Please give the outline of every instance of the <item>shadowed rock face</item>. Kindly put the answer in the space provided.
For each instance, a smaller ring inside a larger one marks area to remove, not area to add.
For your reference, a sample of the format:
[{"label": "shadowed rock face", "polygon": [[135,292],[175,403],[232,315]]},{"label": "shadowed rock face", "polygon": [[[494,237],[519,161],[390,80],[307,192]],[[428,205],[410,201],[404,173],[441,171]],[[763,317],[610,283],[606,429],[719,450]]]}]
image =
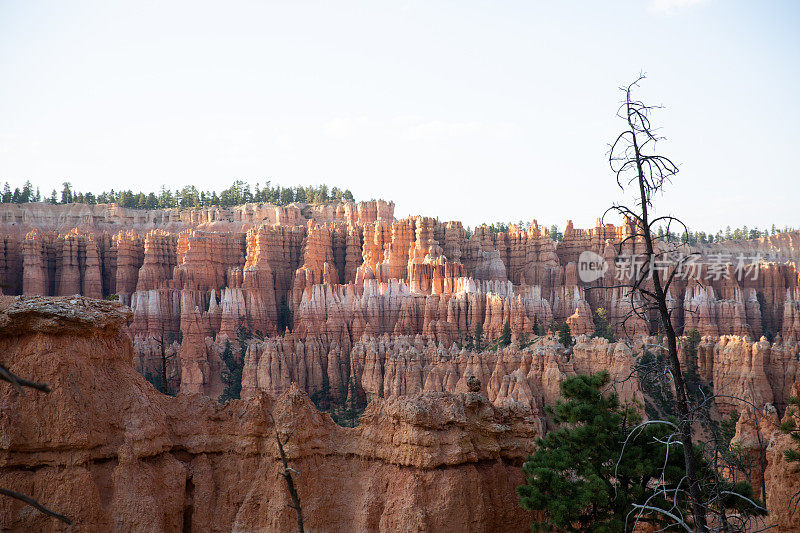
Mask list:
[{"label": "shadowed rock face", "polygon": [[[281,435],[291,435],[287,448],[309,530],[330,531],[527,531],[531,516],[517,508],[514,489],[522,480],[520,468],[534,438],[541,434],[540,422],[526,408],[493,406],[482,393],[437,393],[372,401],[356,429],[344,429],[315,409],[304,392],[293,385],[277,399],[263,393],[221,405],[203,396],[182,394],[174,398],[159,394],[133,369],[134,351],[130,338],[119,329],[131,312],[120,304],[80,298],[3,298],[0,302],[0,362],[18,375],[48,383],[53,392],[21,395],[0,383],[0,485],[32,496],[76,521],[75,531],[225,531],[285,531],[293,528],[294,518],[282,479],[268,412],[274,412]],[[9,499],[0,498],[0,530],[41,531],[61,530],[61,525]]]}]

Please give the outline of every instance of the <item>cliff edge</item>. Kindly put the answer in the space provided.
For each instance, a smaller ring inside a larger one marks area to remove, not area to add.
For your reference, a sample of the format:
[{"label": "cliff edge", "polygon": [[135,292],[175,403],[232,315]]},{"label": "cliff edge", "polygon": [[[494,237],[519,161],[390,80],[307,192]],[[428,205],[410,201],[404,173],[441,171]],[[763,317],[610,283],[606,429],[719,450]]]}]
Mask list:
[{"label": "cliff edge", "polygon": [[48,384],[53,392],[18,394],[8,384],[0,386],[0,485],[32,496],[76,522],[70,527],[7,498],[0,499],[0,529],[14,531],[282,531],[290,529],[295,520],[280,472],[273,430],[268,414],[273,411],[281,435],[291,435],[287,447],[307,524],[310,531],[527,531],[531,516],[518,507],[514,489],[522,480],[521,465],[541,427],[528,411],[494,406],[478,393],[424,395],[372,401],[358,428],[344,429],[315,409],[305,393],[293,386],[276,400],[266,393],[220,405],[204,396],[184,394],[172,398],[158,393],[133,367],[133,345],[121,329],[131,312],[119,304],[79,297],[5,298],[0,303],[0,362],[17,375]]}]

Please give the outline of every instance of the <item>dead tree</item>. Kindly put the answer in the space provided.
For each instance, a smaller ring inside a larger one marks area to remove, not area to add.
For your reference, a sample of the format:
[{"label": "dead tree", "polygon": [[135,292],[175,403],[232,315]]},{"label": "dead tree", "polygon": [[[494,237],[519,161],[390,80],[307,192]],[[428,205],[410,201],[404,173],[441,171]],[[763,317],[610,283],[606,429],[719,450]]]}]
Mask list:
[{"label": "dead tree", "polygon": [[302,510],[300,499],[296,489],[292,475],[292,472],[298,473],[289,466],[289,462],[284,449],[284,445],[290,440],[292,433],[290,432],[283,440],[279,433],[277,423],[271,411],[269,415],[273,425],[277,445],[280,457],[283,467],[281,474],[284,478],[292,503],[288,506],[295,510],[297,522],[297,529],[299,533],[304,533],[304,526]]},{"label": "dead tree", "polygon": [[[0,380],[5,381],[12,384],[19,393],[24,396],[26,395],[24,388],[29,388],[46,393],[50,392],[49,386],[43,383],[39,383],[22,378],[14,374],[4,366],[0,364]],[[67,524],[72,525],[73,521],[63,514],[55,512],[41,504],[35,499],[23,494],[4,488],[0,488],[0,494],[21,501],[30,506],[47,515],[54,517]]]},{"label": "dead tree", "polygon": [[176,354],[175,353],[168,355],[166,353],[164,327],[162,323],[160,338],[153,336],[153,340],[160,346],[160,369],[159,369],[161,380],[162,390],[161,392],[168,395],[172,395],[173,393],[171,385],[171,380],[168,376],[168,368],[167,370],[168,361],[174,358]]},{"label": "dead tree", "polygon": [[[669,158],[654,153],[655,144],[660,140],[650,122],[651,111],[656,108],[633,98],[632,94],[644,75],[622,89],[625,97],[616,114],[625,121],[626,128],[612,144],[609,153],[609,162],[620,188],[633,187],[636,199],[634,208],[616,204],[607,211],[622,215],[630,225],[631,233],[618,244],[618,254],[622,254],[624,245],[632,244],[633,252],[630,260],[643,256],[645,261],[636,263],[637,268],[629,269],[629,279],[616,285],[595,287],[589,289],[622,289],[630,305],[628,313],[622,319],[623,330],[628,319],[639,318],[647,324],[656,319],[666,347],[660,341],[656,346],[665,356],[665,361],[654,364],[637,364],[636,372],[652,376],[662,387],[671,385],[676,397],[668,400],[678,419],[674,422],[666,419],[648,421],[633,430],[631,436],[647,424],[666,424],[675,430],[664,445],[681,447],[685,469],[684,479],[674,491],[658,490],[653,494],[673,504],[669,510],[648,503],[634,506],[630,516],[636,524],[645,513],[657,512],[672,518],[677,526],[687,530],[710,531],[709,522],[719,531],[748,530],[750,517],[764,515],[766,510],[760,502],[733,488],[720,474],[721,461],[731,464],[727,453],[721,453],[719,439],[715,438],[713,444],[702,442],[697,447],[693,435],[693,422],[709,416],[708,409],[721,394],[707,395],[698,387],[689,387],[678,354],[677,335],[668,298],[671,285],[686,264],[696,258],[697,254],[682,254],[677,257],[656,242],[653,229],[658,223],[666,223],[668,234],[671,224],[679,225],[687,232],[686,225],[673,216],[654,216],[652,200],[679,170]],[[692,521],[683,516],[677,504],[679,499],[689,503]],[[712,467],[700,471],[699,462],[704,455]],[[726,513],[730,507],[740,511],[730,516]],[[664,487],[663,480],[657,486]]]},{"label": "dead tree", "polygon": [[634,232],[619,244],[619,253],[622,254],[623,246],[629,242],[644,247],[645,261],[629,282],[614,286],[623,288],[630,303],[629,318],[638,317],[649,323],[651,313],[656,314],[666,341],[667,359],[675,391],[675,409],[678,415],[678,431],[683,453],[694,524],[701,532],[708,530],[706,510],[701,499],[701,490],[694,450],[691,411],[687,388],[678,354],[677,337],[667,299],[669,289],[679,268],[675,268],[668,274],[655,267],[655,262],[663,256],[654,243],[653,228],[656,223],[678,224],[686,228],[683,223],[671,216],[655,216],[651,214],[653,198],[679,170],[669,158],[653,153],[655,145],[661,138],[656,135],[649,118],[652,110],[656,108],[634,98],[632,92],[645,77],[641,74],[633,83],[621,89],[625,96],[616,114],[625,121],[626,127],[612,144],[609,153],[609,162],[620,188],[634,187],[636,200],[634,208],[616,204],[609,209],[630,221]]}]

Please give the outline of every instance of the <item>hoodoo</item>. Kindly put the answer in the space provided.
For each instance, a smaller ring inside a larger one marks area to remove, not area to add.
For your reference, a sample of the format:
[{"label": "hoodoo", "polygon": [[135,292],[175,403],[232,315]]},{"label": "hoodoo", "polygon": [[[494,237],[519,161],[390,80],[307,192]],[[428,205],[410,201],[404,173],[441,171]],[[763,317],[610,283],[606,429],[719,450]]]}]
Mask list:
[{"label": "hoodoo", "polygon": [[[603,288],[625,273],[616,245],[631,236],[630,226],[601,225],[582,231],[569,224],[562,241],[556,241],[535,222],[498,233],[481,226],[468,238],[461,224],[422,217],[394,220],[392,202],[344,203],[321,205],[246,205],[231,209],[135,211],[112,206],[0,205],[4,243],[0,256],[4,294],[0,358],[14,373],[48,383],[54,392],[22,396],[5,389],[1,484],[34,495],[93,530],[118,526],[176,530],[188,523],[226,530],[285,530],[294,519],[281,483],[267,414],[274,410],[287,442],[308,526],[322,529],[525,530],[531,519],[517,509],[514,489],[522,480],[520,468],[535,438],[546,430],[545,407],[559,400],[559,386],[568,376],[608,370],[622,399],[644,405],[651,399],[632,370],[639,355],[656,343],[657,317],[639,317],[623,325],[618,321],[631,309],[619,289]],[[700,332],[696,358],[697,374],[711,385],[782,417],[798,379],[800,233],[789,233],[748,241],[695,246],[700,257],[757,257],[747,275],[722,275],[677,281],[669,291],[681,333]],[[764,487],[770,509],[776,509],[797,474],[780,458],[788,438],[764,428],[760,444],[749,437],[756,418],[740,417],[736,438],[766,457]],[[51,527],[47,517],[31,514],[15,501],[0,500],[3,527],[20,530]],[[575,267],[581,250],[592,251],[607,260],[608,270],[597,281],[583,282]],[[233,362],[239,362],[241,400],[219,404]],[[604,308],[615,341],[593,337],[597,309]],[[559,323],[568,324],[576,343],[566,348],[549,330]],[[785,532],[796,516],[788,507],[773,515]],[[720,417],[742,410],[739,402],[718,400]],[[159,394],[142,376],[163,387],[164,377],[177,398]],[[317,410],[333,406],[341,425]],[[497,344],[507,323],[511,344]],[[119,299],[117,303],[84,297]]]}]

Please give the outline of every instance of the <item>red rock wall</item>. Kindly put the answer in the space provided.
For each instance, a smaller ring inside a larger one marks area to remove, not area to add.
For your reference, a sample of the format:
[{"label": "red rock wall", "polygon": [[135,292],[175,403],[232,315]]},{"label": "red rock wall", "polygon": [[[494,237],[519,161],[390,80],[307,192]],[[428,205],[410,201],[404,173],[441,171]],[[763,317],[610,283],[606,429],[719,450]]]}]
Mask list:
[{"label": "red rock wall", "polygon": [[[527,531],[532,516],[518,508],[515,487],[522,482],[521,466],[533,438],[542,433],[539,420],[512,406],[497,408],[479,393],[437,394],[374,401],[362,416],[360,427],[349,429],[335,425],[330,417],[316,410],[305,394],[294,386],[276,399],[265,394],[221,405],[204,396],[182,395],[175,398],[159,394],[132,368],[133,345],[119,329],[130,315],[124,306],[79,298],[0,300],[0,362],[17,374],[48,383],[52,393],[19,395],[9,387],[0,387],[0,399],[7,415],[0,420],[0,486],[28,494],[73,519],[77,531],[287,531],[293,528],[294,518],[279,470],[279,461],[268,413],[273,412],[282,438],[291,435],[285,448],[293,469],[307,528],[319,531]],[[9,498],[0,498],[0,529],[7,531],[57,531],[61,524]]]},{"label": "red rock wall", "polygon": [[[632,234],[632,227],[597,223],[596,228],[576,229],[568,222],[563,241],[555,244],[535,220],[525,232],[513,225],[507,232],[493,233],[483,225],[468,240],[461,224],[424,217],[393,220],[394,204],[380,202],[278,206],[248,204],[232,209],[137,211],[112,206],[48,205],[0,205],[0,271],[4,294],[80,294],[96,297],[118,294],[121,301],[133,307],[136,318],[127,329],[138,352],[137,363],[143,371],[153,362],[153,338],[166,333],[188,362],[186,390],[217,391],[215,370],[222,340],[234,340],[240,327],[266,337],[289,328],[291,342],[320,343],[327,358],[332,349],[341,351],[348,366],[352,347],[365,335],[423,335],[449,350],[453,343],[463,343],[481,323],[486,341],[496,340],[507,320],[514,338],[533,335],[534,326],[566,321],[575,335],[594,332],[593,311],[603,306],[618,337],[629,338],[656,332],[657,316],[639,317],[620,324],[632,308],[623,288],[598,288],[617,283],[617,245]],[[790,353],[800,336],[800,277],[793,261],[798,258],[798,238],[793,234],[757,240],[707,245],[699,250],[704,254],[759,253],[777,262],[763,263],[744,280],[737,280],[730,265],[726,277],[708,282],[678,280],[669,291],[677,327],[686,330],[697,328],[703,336],[735,335],[755,341],[765,334]],[[600,280],[586,284],[578,277],[574,262],[585,249],[599,253],[612,265]],[[640,250],[641,244],[630,240],[621,252]],[[193,338],[192,346],[181,347],[180,338]]]}]

